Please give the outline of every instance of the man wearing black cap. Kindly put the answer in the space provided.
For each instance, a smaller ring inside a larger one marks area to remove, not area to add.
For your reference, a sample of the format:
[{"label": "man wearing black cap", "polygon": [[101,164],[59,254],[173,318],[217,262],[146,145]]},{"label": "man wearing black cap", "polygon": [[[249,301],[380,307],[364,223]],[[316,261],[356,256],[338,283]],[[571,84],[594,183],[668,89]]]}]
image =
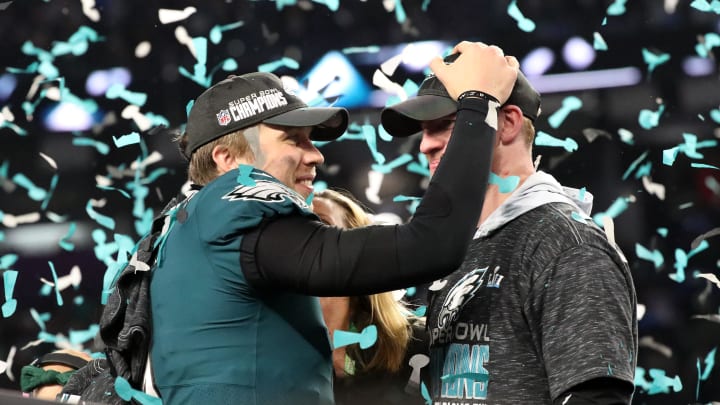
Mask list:
[{"label": "man wearing black cap", "polygon": [[[507,99],[517,75],[517,59],[504,56],[500,48],[462,42],[457,49],[464,55],[450,67],[437,57],[432,66],[459,102],[458,124],[447,152],[452,159],[438,169],[414,218],[409,224],[344,230],[324,225],[308,208],[316,167],[324,158],[311,141],[335,139],[345,131],[348,121],[347,112],[339,108],[310,108],[283,87],[282,81],[272,74],[254,73],[228,78],[200,95],[190,110],[186,130],[180,141],[180,148],[190,161],[188,173],[194,189],[190,196],[169,211],[164,232],[157,242],[158,251],[150,289],[153,329],[152,362],[155,380],[165,404],[333,404],[331,347],[316,296],[340,296],[368,294],[420,284],[446,275],[460,264],[479,216],[488,178],[491,148],[497,114],[492,106]],[[460,180],[464,172],[478,173],[479,182],[469,185]],[[471,75],[461,73],[480,62],[488,66],[488,70]]]},{"label": "man wearing black cap", "polygon": [[[499,107],[490,178],[477,230],[463,263],[458,270],[430,285],[427,324],[430,341],[430,394],[434,404],[625,404],[631,401],[637,350],[636,297],[630,272],[623,255],[589,219],[592,195],[561,186],[551,175],[535,170],[532,158],[533,124],[540,113],[540,97],[522,73],[519,74],[509,99]],[[382,125],[392,136],[403,137],[422,132],[420,149],[427,157],[431,176],[451,158],[447,153],[447,146],[461,120],[458,103],[451,97],[441,81],[431,74],[421,85],[417,96],[385,109],[381,114]],[[485,180],[477,173],[467,172],[465,176],[467,184]],[[451,64],[457,55],[450,55],[444,61]],[[484,70],[485,66],[479,63],[474,70]]]}]

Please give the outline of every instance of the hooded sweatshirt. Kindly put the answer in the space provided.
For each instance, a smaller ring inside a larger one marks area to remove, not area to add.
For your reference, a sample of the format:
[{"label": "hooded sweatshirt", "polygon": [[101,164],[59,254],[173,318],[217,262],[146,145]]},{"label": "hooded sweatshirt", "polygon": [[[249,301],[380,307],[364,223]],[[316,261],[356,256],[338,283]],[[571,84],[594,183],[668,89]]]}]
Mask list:
[{"label": "hooded sweatshirt", "polygon": [[549,174],[539,172],[532,175],[499,207],[480,226],[461,266],[455,273],[430,285],[427,325],[430,339],[430,394],[434,404],[547,404],[575,385],[599,377],[615,378],[632,383],[637,350],[636,298],[631,276],[626,263],[616,246],[610,244],[604,234],[589,217],[593,196],[582,191],[563,187]]}]

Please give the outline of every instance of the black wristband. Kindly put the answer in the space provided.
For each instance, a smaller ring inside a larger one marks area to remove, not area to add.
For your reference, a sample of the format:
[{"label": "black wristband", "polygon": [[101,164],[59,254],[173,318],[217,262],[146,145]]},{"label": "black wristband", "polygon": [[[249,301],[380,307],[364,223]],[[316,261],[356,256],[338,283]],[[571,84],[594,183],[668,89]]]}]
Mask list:
[{"label": "black wristband", "polygon": [[489,101],[493,101],[499,104],[499,100],[493,96],[484,92],[475,90],[468,90],[459,95],[458,102],[466,98],[480,98],[485,99]]}]

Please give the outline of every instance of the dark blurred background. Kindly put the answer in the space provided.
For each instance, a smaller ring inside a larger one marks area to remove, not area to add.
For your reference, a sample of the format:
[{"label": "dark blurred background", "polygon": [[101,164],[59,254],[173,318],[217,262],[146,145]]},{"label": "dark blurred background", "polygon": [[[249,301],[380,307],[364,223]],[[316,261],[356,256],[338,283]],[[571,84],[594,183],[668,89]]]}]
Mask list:
[{"label": "dark blurred background", "polygon": [[[185,163],[171,140],[183,129],[188,102],[229,73],[270,70],[296,84],[308,103],[346,106],[354,123],[342,141],[321,146],[327,161],[319,170],[318,185],[349,190],[375,213],[405,221],[412,213],[412,201],[393,201],[396,196],[421,196],[426,180],[416,138],[389,142],[377,125],[380,107],[400,100],[388,82],[411,96],[424,76],[429,56],[446,53],[460,39],[497,44],[518,58],[531,82],[543,93],[543,113],[536,126],[561,144],[574,140],[578,149],[536,145],[539,166],[570,187],[585,187],[595,196],[594,211],[614,217],[615,237],[630,263],[636,285],[641,317],[636,404],[679,404],[720,402],[720,372],[715,365],[720,334],[720,282],[713,283],[720,269],[720,213],[720,86],[715,48],[720,45],[720,9],[712,1],[539,1],[315,1],[303,0],[182,2],[178,1],[98,0],[94,2],[22,0],[0,2],[0,270],[3,274],[3,316],[0,320],[0,365],[0,388],[17,389],[21,366],[56,347],[94,350],[93,337],[101,309],[101,293],[115,269],[127,259],[127,251],[147,229],[148,221],[185,183]],[[163,24],[160,9],[180,10],[196,8],[187,18]],[[557,114],[574,96],[583,105],[561,120]],[[60,279],[60,297],[40,279],[53,281],[53,270]],[[389,163],[409,153],[412,160],[393,168]],[[518,23],[519,13],[534,23],[534,30]],[[193,53],[184,38],[193,38]]]}]

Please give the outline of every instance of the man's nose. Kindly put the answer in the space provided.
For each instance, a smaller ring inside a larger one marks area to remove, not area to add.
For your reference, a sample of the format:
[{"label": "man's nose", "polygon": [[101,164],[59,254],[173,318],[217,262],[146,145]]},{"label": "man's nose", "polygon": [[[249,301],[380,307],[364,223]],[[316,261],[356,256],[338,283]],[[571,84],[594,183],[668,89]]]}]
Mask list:
[{"label": "man's nose", "polygon": [[306,148],[304,155],[304,160],[307,165],[316,166],[322,164],[324,161],[324,156],[316,146],[310,141],[309,144]]},{"label": "man's nose", "polygon": [[424,129],[422,133],[421,143],[419,148],[420,152],[426,154],[430,154],[442,148],[443,144],[441,137],[437,136],[429,131]]}]

